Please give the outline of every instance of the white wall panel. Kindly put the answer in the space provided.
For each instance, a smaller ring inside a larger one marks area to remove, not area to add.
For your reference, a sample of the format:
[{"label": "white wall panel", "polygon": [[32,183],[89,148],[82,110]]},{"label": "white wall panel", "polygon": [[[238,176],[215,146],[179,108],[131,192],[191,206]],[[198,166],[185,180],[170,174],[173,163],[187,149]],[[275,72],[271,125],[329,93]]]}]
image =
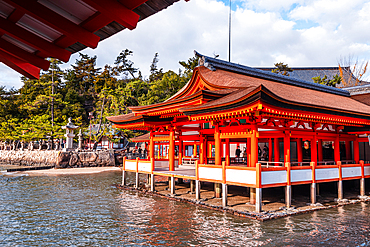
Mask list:
[{"label": "white wall panel", "polygon": [[226,169],[226,181],[229,182],[241,183],[250,184],[256,184],[256,171],[248,170],[242,170],[230,169]]},{"label": "white wall panel", "polygon": [[136,170],[136,161],[126,161],[125,164],[125,169],[132,170]]},{"label": "white wall panel", "polygon": [[282,183],[286,183],[287,181],[287,175],[285,170],[283,171],[266,171],[261,173],[261,184],[264,185]]},{"label": "white wall panel", "polygon": [[302,170],[291,170],[291,182],[299,182],[308,181],[312,181],[312,170],[310,169],[306,169]]},{"label": "white wall panel", "polygon": [[215,168],[203,167],[199,167],[199,178],[217,180],[222,180],[222,168]]},{"label": "white wall panel", "polygon": [[139,160],[138,169],[140,171],[152,172],[151,171],[151,163],[141,163]]},{"label": "white wall panel", "polygon": [[365,176],[369,176],[370,174],[370,166],[366,166],[365,168],[364,166],[364,174]]},{"label": "white wall panel", "polygon": [[361,167],[342,167],[342,178],[354,177],[361,176]]},{"label": "white wall panel", "polygon": [[325,169],[316,169],[315,172],[315,179],[318,180],[332,179],[339,178],[339,173],[338,168],[327,168]]}]

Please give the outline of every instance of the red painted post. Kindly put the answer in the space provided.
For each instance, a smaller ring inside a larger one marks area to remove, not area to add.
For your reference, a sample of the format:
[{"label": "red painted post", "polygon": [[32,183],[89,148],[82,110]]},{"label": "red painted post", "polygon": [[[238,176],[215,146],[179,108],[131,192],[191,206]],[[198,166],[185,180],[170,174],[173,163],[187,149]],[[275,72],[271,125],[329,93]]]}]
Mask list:
[{"label": "red painted post", "polygon": [[268,159],[271,163],[273,159],[272,154],[273,156],[272,142],[272,138],[269,138],[269,143],[268,144],[269,146],[268,149],[269,147],[269,151],[268,155],[269,159]]},{"label": "red painted post", "polygon": [[[337,161],[337,164],[339,173],[338,190],[338,199],[343,199],[343,191],[342,174],[342,166],[341,161]],[[339,139],[338,137],[337,139]]]},{"label": "red painted post", "polygon": [[302,162],[303,161],[302,146],[302,138],[297,138],[297,158],[298,162]]},{"label": "red painted post", "polygon": [[290,162],[286,162],[285,164],[287,175],[287,184],[285,194],[285,199],[286,207],[289,208],[291,207],[291,175],[291,166]]},{"label": "red painted post", "polygon": [[316,166],[316,162],[310,162],[310,163],[312,170],[312,180],[310,193],[311,195],[311,203],[314,204],[316,203],[316,198],[317,192],[316,187],[317,189],[315,174]]},{"label": "red painted post", "polygon": [[284,163],[289,162],[290,162],[290,134],[288,130],[285,134],[284,139]]},{"label": "red painted post", "polygon": [[339,134],[337,134],[334,144],[334,161],[336,162],[340,161],[340,143]]},{"label": "red painted post", "polygon": [[356,164],[359,163],[360,160],[359,155],[359,143],[357,139],[357,137],[355,141],[353,141],[353,157],[354,161]]},{"label": "red painted post", "polygon": [[139,158],[137,156],[136,161],[136,170],[137,174],[139,171],[138,166],[139,162]]},{"label": "red painted post", "polygon": [[123,158],[123,171],[125,171],[125,167],[126,157],[125,155]]},{"label": "red painted post", "polygon": [[[279,162],[280,160],[280,151],[279,138],[275,138],[274,141],[274,162]],[[278,164],[275,165],[278,166]]]},{"label": "red painted post", "polygon": [[226,162],[224,161],[222,161],[222,183],[225,184],[226,184]]},{"label": "red painted post", "polygon": [[365,196],[365,176],[364,165],[364,161],[362,160],[359,162],[361,166],[361,173],[360,188],[360,194],[361,196]]}]

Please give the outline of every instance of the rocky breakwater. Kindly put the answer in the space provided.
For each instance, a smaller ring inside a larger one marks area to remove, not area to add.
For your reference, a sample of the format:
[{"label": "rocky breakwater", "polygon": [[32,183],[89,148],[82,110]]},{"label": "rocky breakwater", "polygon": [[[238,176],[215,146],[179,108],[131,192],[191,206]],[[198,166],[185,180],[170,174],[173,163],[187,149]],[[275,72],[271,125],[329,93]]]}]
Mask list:
[{"label": "rocky breakwater", "polygon": [[83,152],[76,152],[72,151],[68,152],[60,152],[57,158],[56,168],[64,168],[85,167],[96,167],[115,166],[119,166],[119,162],[116,162],[115,156],[113,150],[107,150],[105,151]]},{"label": "rocky breakwater", "polygon": [[0,150],[0,163],[5,164],[17,165],[24,166],[54,166],[58,168],[92,167],[119,166],[119,162],[115,158],[114,151],[112,150],[99,151],[83,152],[71,151],[49,150]]},{"label": "rocky breakwater", "polygon": [[57,164],[58,158],[60,151],[52,150],[33,150],[35,151],[27,150],[0,150],[0,163],[7,164],[26,166],[52,166]]}]

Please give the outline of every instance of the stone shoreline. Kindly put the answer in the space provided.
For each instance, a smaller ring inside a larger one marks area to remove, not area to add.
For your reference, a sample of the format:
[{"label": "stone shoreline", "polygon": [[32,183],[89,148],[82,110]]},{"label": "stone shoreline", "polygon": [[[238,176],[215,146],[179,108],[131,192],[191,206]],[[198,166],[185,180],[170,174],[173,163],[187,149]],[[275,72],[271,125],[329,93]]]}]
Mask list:
[{"label": "stone shoreline", "polygon": [[164,198],[175,201],[188,203],[205,208],[218,211],[223,212],[237,216],[261,221],[265,221],[290,216],[302,214],[309,213],[320,210],[335,208],[341,207],[347,205],[356,204],[362,202],[370,202],[370,196],[363,196],[356,200],[349,200],[345,199],[337,202],[338,204],[334,205],[324,206],[323,205],[317,206],[313,206],[307,209],[301,209],[289,208],[279,212],[271,212],[267,211],[260,213],[245,211],[236,210],[228,207],[219,206],[206,203],[202,200],[198,201],[199,200],[185,198],[178,196],[174,196],[170,194],[164,195],[156,191],[152,192],[143,188],[136,188],[128,186],[124,186],[119,184],[115,184],[114,186],[121,190],[125,190],[134,191],[142,194]]}]

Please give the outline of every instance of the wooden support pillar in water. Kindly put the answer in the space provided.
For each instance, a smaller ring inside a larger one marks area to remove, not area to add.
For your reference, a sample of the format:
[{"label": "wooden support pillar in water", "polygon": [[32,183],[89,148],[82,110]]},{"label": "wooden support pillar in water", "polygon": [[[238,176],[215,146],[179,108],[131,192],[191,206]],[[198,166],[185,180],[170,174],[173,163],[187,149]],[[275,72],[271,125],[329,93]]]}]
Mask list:
[{"label": "wooden support pillar in water", "polygon": [[365,176],[364,165],[364,161],[362,160],[359,162],[361,166],[361,172],[360,187],[360,194],[361,196],[365,196]]},{"label": "wooden support pillar in water", "polygon": [[175,193],[175,178],[173,177],[171,177],[170,182],[171,195],[174,195]]},{"label": "wooden support pillar in water", "polygon": [[140,173],[136,172],[135,181],[135,188],[139,188],[139,174]]},{"label": "wooden support pillar in water", "polygon": [[195,184],[196,194],[196,200],[200,200],[201,196],[200,198],[200,181],[199,180],[195,180]]},{"label": "wooden support pillar in water", "polygon": [[155,191],[155,179],[154,174],[150,174],[150,189],[152,192]]},{"label": "wooden support pillar in water", "polygon": [[122,185],[125,186],[126,184],[126,172],[127,171],[123,170],[122,175]]},{"label": "wooden support pillar in water", "polygon": [[250,204],[255,204],[256,202],[256,188],[252,188],[251,186],[250,191],[250,197],[249,195],[250,199]]},{"label": "wooden support pillar in water", "polygon": [[256,197],[255,210],[258,214],[259,213],[262,211],[262,188],[256,188],[255,190],[256,194],[255,193]]},{"label": "wooden support pillar in water", "polygon": [[[343,189],[342,174],[342,169],[341,162],[339,161],[336,163],[338,164],[339,174],[338,189],[338,199],[343,199]],[[337,141],[336,142],[337,144]]]},{"label": "wooden support pillar in water", "polygon": [[221,198],[222,190],[222,188],[221,183],[214,183],[214,193],[215,191],[214,197],[217,198]]},{"label": "wooden support pillar in water", "polygon": [[195,191],[195,180],[190,180],[190,192],[192,195]]},{"label": "wooden support pillar in water", "polygon": [[[285,166],[287,170],[287,185],[285,189],[285,199],[286,207],[289,208],[291,207],[292,192],[291,189],[291,166],[290,162],[286,162],[285,165]],[[287,155],[288,157],[289,155],[289,151]],[[290,139],[289,142],[290,144]]]},{"label": "wooden support pillar in water", "polygon": [[311,192],[310,190],[311,198],[311,204],[315,204],[316,202],[316,191],[317,193],[316,183],[312,183],[311,186]]},{"label": "wooden support pillar in water", "polygon": [[227,184],[222,184],[222,206],[225,207],[227,206],[227,197],[228,189]]}]

